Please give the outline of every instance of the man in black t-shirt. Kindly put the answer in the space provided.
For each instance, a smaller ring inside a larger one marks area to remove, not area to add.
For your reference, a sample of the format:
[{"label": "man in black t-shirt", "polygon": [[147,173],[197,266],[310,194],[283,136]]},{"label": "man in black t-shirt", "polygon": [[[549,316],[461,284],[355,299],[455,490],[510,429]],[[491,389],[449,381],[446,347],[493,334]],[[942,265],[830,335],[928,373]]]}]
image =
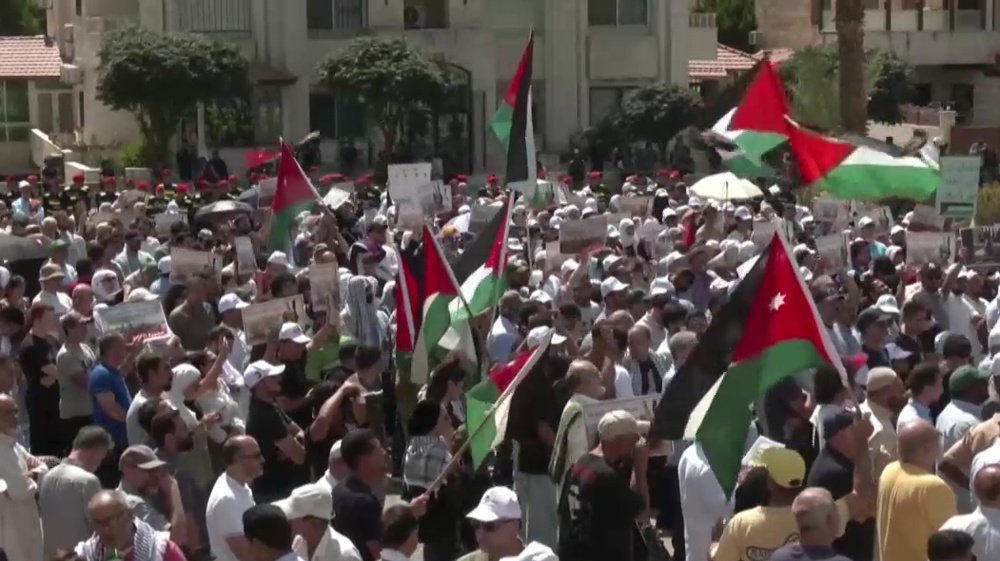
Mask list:
[{"label": "man in black t-shirt", "polygon": [[[842,411],[823,419],[823,433],[826,443],[811,467],[807,479],[807,485],[811,487],[820,487],[829,491],[834,501],[852,493],[854,488],[854,460],[858,455],[862,446],[867,446],[867,438],[862,438],[852,412]],[[848,521],[843,535],[831,543],[838,554],[847,556],[853,561],[870,561],[873,557],[876,528],[874,516],[862,522]]]},{"label": "man in black t-shirt", "polygon": [[[598,424],[599,446],[575,462],[569,469],[563,483],[559,504],[559,558],[576,561],[600,561],[614,559],[633,560],[633,538],[637,520],[647,507],[642,491],[645,485],[649,450],[645,444],[638,445],[640,430],[637,420],[627,411],[613,411],[604,415]],[[634,472],[636,488],[630,487],[630,475]]]},{"label": "man in black t-shirt", "polygon": [[52,307],[39,301],[32,305],[30,312],[31,328],[28,336],[21,343],[19,358],[22,371],[27,383],[25,395],[25,403],[28,413],[30,428],[30,450],[34,456],[61,456],[63,452],[64,431],[59,415],[60,394],[56,361],[59,344],[53,335],[58,327],[57,319]]},{"label": "man in black t-shirt", "polygon": [[263,458],[263,475],[255,480],[251,486],[257,503],[269,502],[287,497],[291,491],[308,480],[308,474],[305,468],[306,453],[303,443],[303,430],[276,405],[275,400],[281,391],[281,377],[286,367],[272,365],[263,360],[249,364],[244,376],[245,383],[251,392],[246,432],[258,442]]}]

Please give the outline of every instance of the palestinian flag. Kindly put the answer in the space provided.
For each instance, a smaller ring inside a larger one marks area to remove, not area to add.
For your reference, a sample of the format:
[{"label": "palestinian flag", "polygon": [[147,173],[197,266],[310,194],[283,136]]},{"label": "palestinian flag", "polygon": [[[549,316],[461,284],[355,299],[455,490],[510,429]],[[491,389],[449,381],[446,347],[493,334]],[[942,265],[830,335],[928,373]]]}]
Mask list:
[{"label": "palestinian flag", "polygon": [[821,191],[839,199],[878,199],[895,196],[920,200],[924,200],[935,191],[940,181],[940,173],[937,162],[925,157],[914,156],[899,157],[871,148],[829,138],[803,128],[792,120],[781,82],[771,62],[767,61],[747,90],[743,100],[730,119],[728,131],[754,131],[760,133],[775,133],[787,136],[803,182],[817,185]]},{"label": "palestinian flag", "polygon": [[761,161],[763,155],[785,142],[785,135],[769,132],[763,132],[743,130],[730,130],[729,126],[733,115],[737,112],[737,108],[733,108],[712,127],[711,131],[738,149],[729,150],[716,146],[724,165],[737,176],[750,178],[763,177],[771,177],[775,175],[775,170]]},{"label": "palestinian flag", "polygon": [[271,250],[287,251],[290,243],[289,233],[295,218],[301,212],[310,210],[322,200],[311,182],[295,158],[288,143],[282,142],[281,156],[279,162],[275,194],[272,204],[273,220],[271,224],[268,246]]},{"label": "palestinian flag", "polygon": [[463,252],[455,266],[456,279],[461,283],[461,291],[465,305],[459,300],[452,301],[452,321],[468,320],[470,314],[476,316],[492,307],[499,299],[507,284],[506,267],[508,259],[507,243],[510,221],[511,200],[508,200],[493,217],[484,229],[479,232],[469,247]]},{"label": "palestinian flag", "polygon": [[788,127],[790,146],[798,164],[799,173],[804,183],[813,184],[830,195],[840,199],[879,199],[896,196],[921,201],[927,198],[935,192],[941,180],[941,175],[938,162],[922,155],[897,157],[875,149],[829,138],[808,130],[790,122]]},{"label": "palestinian flag", "polygon": [[395,302],[397,303],[396,324],[396,354],[412,352],[415,338],[420,327],[422,304],[424,297],[422,288],[424,273],[423,247],[412,243],[410,247],[399,247],[399,266],[394,291]]},{"label": "palestinian flag", "polygon": [[517,70],[505,95],[503,103],[494,118],[493,126],[495,133],[499,129],[498,136],[507,148],[506,182],[511,189],[527,193],[529,188],[535,188],[537,175],[536,152],[533,126],[531,92],[533,71],[533,31],[518,65]]},{"label": "palestinian flag", "polygon": [[469,446],[474,468],[478,468],[493,449],[509,435],[514,436],[514,413],[520,411],[533,389],[546,382],[543,357],[547,351],[551,337],[551,333],[534,349],[524,350],[505,365],[499,365],[483,380],[466,393],[466,423],[469,433]]},{"label": "palestinian flag", "polygon": [[654,434],[665,439],[693,439],[701,443],[711,467],[723,489],[729,494],[734,490],[751,416],[750,406],[777,382],[804,370],[830,363],[839,369],[846,385],[846,373],[820,322],[811,297],[798,273],[798,269],[786,244],[776,233],[768,247],[736,288],[729,300],[720,310],[687,361],[667,387],[657,407],[653,425]]},{"label": "palestinian flag", "polygon": [[442,361],[449,352],[454,351],[458,352],[460,361],[474,365],[478,363],[474,341],[468,321],[452,321],[450,307],[453,301],[463,301],[457,284],[432,232],[424,224],[423,233],[424,257],[423,286],[424,295],[421,322],[413,348],[410,376],[410,382],[414,384],[423,384],[428,380],[430,371]]},{"label": "palestinian flag", "polygon": [[504,147],[509,149],[510,140],[518,96],[524,83],[529,89],[532,75],[533,36],[532,30],[527,46],[523,52],[516,70],[506,91],[502,102],[495,113],[490,128],[499,141]]}]

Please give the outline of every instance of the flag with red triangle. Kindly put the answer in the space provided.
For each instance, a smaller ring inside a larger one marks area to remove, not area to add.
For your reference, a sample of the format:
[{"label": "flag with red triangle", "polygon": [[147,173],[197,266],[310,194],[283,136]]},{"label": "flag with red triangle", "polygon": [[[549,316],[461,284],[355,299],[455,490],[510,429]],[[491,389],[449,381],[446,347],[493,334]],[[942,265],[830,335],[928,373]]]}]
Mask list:
[{"label": "flag with red triangle", "polygon": [[295,217],[301,212],[310,210],[322,200],[319,194],[295,158],[290,145],[282,140],[281,156],[279,162],[275,193],[272,205],[273,221],[271,226],[268,245],[271,250],[287,251],[290,243],[290,234]]},{"label": "flag with red triangle", "polygon": [[819,320],[815,305],[800,276],[795,262],[782,238],[776,233],[768,247],[736,288],[728,301],[722,307],[686,362],[665,389],[657,408],[652,433],[664,439],[693,439],[699,442],[721,486],[728,494],[735,488],[746,437],[751,421],[751,405],[776,383],[804,370],[828,364],[839,370],[846,386],[846,375],[841,361]]},{"label": "flag with red triangle", "polygon": [[453,321],[450,307],[456,301],[466,307],[459,287],[438,243],[428,226],[423,226],[423,248],[424,260],[422,284],[424,295],[420,326],[413,347],[410,376],[410,383],[423,384],[428,380],[431,370],[441,362],[450,352],[455,352],[462,363],[473,368],[479,365],[475,345],[468,319]]}]

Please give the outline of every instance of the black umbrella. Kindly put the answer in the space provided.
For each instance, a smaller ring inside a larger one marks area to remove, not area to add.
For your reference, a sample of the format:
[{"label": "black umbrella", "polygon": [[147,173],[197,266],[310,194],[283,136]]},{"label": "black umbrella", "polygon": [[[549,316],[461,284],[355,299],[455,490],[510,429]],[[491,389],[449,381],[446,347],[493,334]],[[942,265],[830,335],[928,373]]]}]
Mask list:
[{"label": "black umbrella", "polygon": [[223,200],[208,205],[198,210],[195,215],[195,219],[214,218],[225,215],[239,213],[251,214],[254,209],[248,204],[244,202],[228,200]]},{"label": "black umbrella", "polygon": [[5,234],[0,234],[0,260],[11,262],[16,261],[45,258],[49,257],[50,253],[49,244],[22,237]]}]

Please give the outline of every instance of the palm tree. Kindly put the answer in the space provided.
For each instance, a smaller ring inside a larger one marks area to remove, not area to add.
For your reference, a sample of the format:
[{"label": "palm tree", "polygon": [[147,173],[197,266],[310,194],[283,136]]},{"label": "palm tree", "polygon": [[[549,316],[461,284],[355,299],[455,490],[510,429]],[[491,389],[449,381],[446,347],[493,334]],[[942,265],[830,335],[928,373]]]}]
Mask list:
[{"label": "palm tree", "polygon": [[841,124],[845,131],[864,135],[866,131],[867,115],[867,98],[864,41],[864,9],[863,0],[836,0],[836,28],[840,63],[839,68],[839,79]]}]

